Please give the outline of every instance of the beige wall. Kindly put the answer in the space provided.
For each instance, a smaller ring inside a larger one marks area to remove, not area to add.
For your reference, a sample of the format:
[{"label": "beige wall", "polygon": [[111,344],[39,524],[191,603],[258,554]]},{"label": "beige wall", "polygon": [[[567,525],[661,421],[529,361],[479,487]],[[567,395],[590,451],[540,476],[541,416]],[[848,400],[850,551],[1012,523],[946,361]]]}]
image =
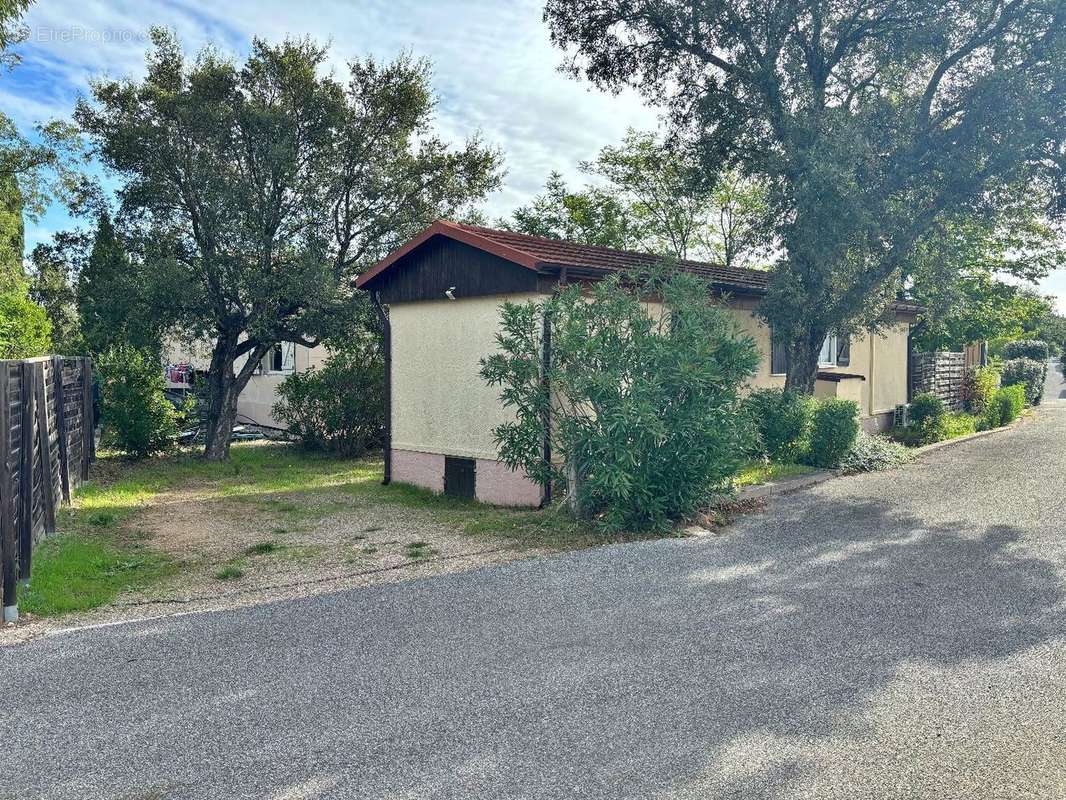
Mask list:
[{"label": "beige wall", "polygon": [[492,459],[498,458],[492,429],[514,417],[499,401],[499,387],[489,387],[480,376],[479,359],[495,351],[500,306],[505,300],[520,301],[539,297],[534,294],[528,294],[394,304],[390,309],[392,336],[392,437],[394,449]]},{"label": "beige wall", "polygon": [[[393,447],[398,450],[492,459],[498,457],[491,430],[514,416],[499,403],[499,388],[487,386],[479,373],[479,359],[494,351],[500,306],[505,300],[521,301],[540,297],[528,294],[394,304],[390,310],[393,349],[392,398]],[[898,324],[881,333],[853,338],[849,366],[823,369],[861,375],[867,380],[819,381],[818,394],[856,400],[864,416],[887,412],[906,401],[906,352],[907,324]],[[763,356],[750,386],[759,388],[784,386],[784,375],[771,375],[769,327],[754,315],[755,300],[737,299],[729,307],[741,328],[753,337]],[[659,304],[651,303],[648,308],[653,314]]]},{"label": "beige wall", "polygon": [[[834,385],[819,385],[816,389],[816,396],[833,396],[856,400],[864,417],[892,411],[897,405],[905,403],[907,398],[907,338],[909,325],[901,321],[879,333],[861,335],[852,338],[849,365],[840,367],[822,367],[822,371],[862,375],[866,380],[844,380]],[[779,388],[784,386],[784,375],[771,375],[769,327],[754,315],[754,302],[743,300],[733,302],[730,308],[743,330],[754,338],[762,356],[758,371],[749,384],[755,388]]]}]

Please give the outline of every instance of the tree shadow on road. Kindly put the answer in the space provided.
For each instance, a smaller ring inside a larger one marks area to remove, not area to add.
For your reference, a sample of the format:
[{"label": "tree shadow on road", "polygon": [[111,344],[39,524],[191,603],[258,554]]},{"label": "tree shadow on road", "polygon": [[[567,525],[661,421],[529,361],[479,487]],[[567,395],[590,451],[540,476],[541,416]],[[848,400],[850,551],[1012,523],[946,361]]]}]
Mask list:
[{"label": "tree shadow on road", "polygon": [[[474,612],[469,624],[494,652],[519,651],[494,669],[492,686],[507,686],[494,699],[491,719],[514,721],[498,737],[469,752],[471,758],[507,764],[506,770],[478,777],[506,796],[515,786],[534,787],[534,796],[586,796],[653,797],[689,786],[694,796],[785,798],[798,783],[821,779],[805,753],[821,740],[862,739],[869,724],[863,716],[869,702],[913,667],[952,668],[1001,660],[1066,634],[1062,579],[1053,565],[1020,547],[1020,530],[996,524],[977,531],[964,522],[926,527],[921,518],[872,501],[835,508],[833,519],[809,520],[804,515],[827,504],[799,503],[771,518],[770,543],[751,530],[714,541],[677,543],[659,568],[634,579],[633,567],[650,563],[640,548],[620,548],[596,582],[577,587],[562,573],[557,590],[542,597],[534,630],[507,626],[524,611],[503,600],[492,621]],[[429,716],[444,719],[448,709],[438,709]]]}]

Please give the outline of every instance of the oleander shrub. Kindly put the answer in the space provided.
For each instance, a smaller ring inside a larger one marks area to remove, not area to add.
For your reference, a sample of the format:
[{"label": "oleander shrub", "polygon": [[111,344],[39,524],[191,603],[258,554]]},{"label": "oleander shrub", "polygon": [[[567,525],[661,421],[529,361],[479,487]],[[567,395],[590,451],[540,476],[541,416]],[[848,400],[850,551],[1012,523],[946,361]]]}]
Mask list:
[{"label": "oleander shrub", "polygon": [[1049,346],[1047,342],[1039,340],[1016,340],[1005,343],[1002,349],[1002,359],[1007,360],[1022,358],[1027,358],[1044,363],[1049,359]]},{"label": "oleander shrub", "polygon": [[940,440],[944,435],[944,425],[947,414],[947,410],[942,399],[933,393],[926,392],[915,395],[910,404],[909,412],[908,437],[913,444],[927,444]]},{"label": "oleander shrub", "polygon": [[859,432],[859,407],[854,401],[835,398],[829,398],[817,403],[813,413],[808,448],[803,457],[804,462],[814,466],[825,468],[835,468],[854,445]]},{"label": "oleander shrub", "polygon": [[816,402],[811,396],[780,389],[759,389],[752,392],[744,401],[744,408],[750,416],[755,433],[754,444],[755,452],[778,462],[791,462],[797,460],[806,448]]},{"label": "oleander shrub", "polygon": [[124,344],[113,346],[99,357],[98,363],[101,385],[101,412],[104,442],[134,458],[143,458],[168,449],[174,445],[178,434],[177,411],[164,395],[165,384],[162,367],[156,355]]},{"label": "oleander shrub", "polygon": [[1001,382],[1002,386],[1023,385],[1026,404],[1032,406],[1038,405],[1042,398],[1046,376],[1046,362],[1024,358],[1015,358],[1004,362],[1001,374]]},{"label": "oleander shrub", "polygon": [[839,467],[843,472],[851,474],[883,470],[904,464],[912,458],[912,453],[908,448],[886,436],[880,435],[872,435],[860,431],[853,445],[840,460]]},{"label": "oleander shrub", "polygon": [[984,367],[968,367],[964,373],[962,385],[960,391],[962,401],[966,410],[973,414],[981,415],[985,407],[1000,386],[1000,371],[991,365]]},{"label": "oleander shrub", "polygon": [[978,427],[983,430],[1000,427],[1014,421],[1020,416],[1025,406],[1025,387],[1021,384],[1013,384],[1013,385],[1001,387],[993,396],[980,419]]},{"label": "oleander shrub", "polygon": [[[741,388],[756,370],[760,359],[755,342],[740,329],[732,315],[712,300],[705,283],[690,275],[677,274],[661,277],[608,278],[587,288],[574,284],[545,300],[502,304],[495,352],[482,359],[481,375],[489,385],[500,387],[502,402],[516,417],[494,429],[500,459],[541,484],[567,485],[570,505],[581,515],[593,517],[604,530],[662,530],[731,488],[733,478],[749,458],[751,427],[742,411]],[[542,375],[542,333],[545,317],[551,330],[551,358],[547,375]],[[542,456],[542,442],[547,433],[558,460],[547,464]],[[651,295],[661,298],[661,313],[650,315],[643,299]]]}]

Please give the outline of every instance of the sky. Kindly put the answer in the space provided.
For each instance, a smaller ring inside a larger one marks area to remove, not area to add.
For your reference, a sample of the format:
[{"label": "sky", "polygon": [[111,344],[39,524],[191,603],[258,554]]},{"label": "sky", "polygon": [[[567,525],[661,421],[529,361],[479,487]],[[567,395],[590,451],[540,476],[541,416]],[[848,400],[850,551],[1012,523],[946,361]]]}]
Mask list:
[{"label": "sky", "polygon": [[[199,3],[186,0],[109,0],[38,0],[23,19],[30,36],[17,49],[23,60],[12,72],[0,76],[0,107],[25,131],[32,123],[53,118],[69,119],[78,96],[88,94],[90,81],[96,76],[143,76],[148,25],[162,25],[175,30],[188,54],[210,43],[241,59],[255,36],[272,41],[304,34],[330,46],[331,69],[342,79],[350,60],[370,54],[389,61],[405,51],[433,62],[433,85],[439,99],[435,129],[445,140],[459,144],[475,132],[503,151],[506,174],[503,187],[488,198],[484,208],[490,220],[510,212],[539,192],[552,169],[576,183],[582,180],[577,163],[594,157],[601,147],[619,142],[627,127],[655,129],[659,116],[632,93],[614,97],[557,71],[564,54],[551,45],[538,0],[361,0],[357,2],[293,2],[238,0],[222,3]],[[64,210],[56,206],[36,224],[27,225],[27,248],[72,224]]]},{"label": "sky", "polygon": [[[187,0],[38,0],[24,18],[30,38],[17,48],[23,63],[0,77],[0,107],[24,131],[37,121],[70,118],[77,97],[86,94],[94,76],[142,76],[148,25],[163,25],[176,31],[189,54],[210,43],[240,59],[255,35],[274,42],[288,36],[305,36],[330,45],[331,68],[342,78],[349,60],[370,54],[388,60],[405,51],[431,60],[439,102],[435,127],[442,138],[459,144],[475,132],[502,150],[507,174],[501,189],[488,198],[484,208],[489,219],[505,215],[537,194],[553,169],[575,184],[584,180],[576,165],[595,156],[601,147],[619,142],[627,127],[654,129],[659,115],[634,94],[609,95],[558,71],[565,54],[551,46],[540,0],[306,0],[300,3],[280,0],[233,0],[208,4]],[[59,207],[53,207],[39,222],[27,224],[27,248],[76,223]],[[1057,272],[1044,281],[1040,290],[1056,296],[1060,312],[1066,313],[1066,272]]]}]

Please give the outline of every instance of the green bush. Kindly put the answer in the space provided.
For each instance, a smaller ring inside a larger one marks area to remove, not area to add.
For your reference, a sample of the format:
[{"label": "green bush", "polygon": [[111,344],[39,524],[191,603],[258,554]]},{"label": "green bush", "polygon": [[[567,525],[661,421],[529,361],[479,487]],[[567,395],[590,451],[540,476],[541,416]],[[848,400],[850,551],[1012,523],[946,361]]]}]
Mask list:
[{"label": "green bush", "polygon": [[1004,362],[1001,375],[1002,386],[1023,385],[1026,404],[1032,406],[1038,405],[1042,398],[1046,376],[1046,363],[1028,358],[1016,358]]},{"label": "green bush", "polygon": [[974,433],[977,429],[979,419],[977,416],[960,412],[946,414],[941,429],[943,439],[950,439]]},{"label": "green bush", "polygon": [[988,366],[986,367],[970,367],[965,371],[961,388],[961,398],[966,409],[974,414],[980,415],[1000,385],[1000,371],[994,367]]},{"label": "green bush", "polygon": [[1008,424],[1019,417],[1025,407],[1025,388],[1021,383],[1000,388],[988,404],[979,422],[979,427],[983,430],[995,428]]},{"label": "green bush", "polygon": [[779,389],[759,389],[752,392],[744,401],[744,406],[751,418],[756,433],[755,442],[756,452],[778,462],[793,462],[804,452],[810,431],[815,402],[810,396]]},{"label": "green bush", "polygon": [[850,474],[883,470],[898,466],[910,460],[912,456],[907,447],[894,441],[888,437],[880,435],[870,435],[860,431],[853,445],[840,460],[839,467],[842,471]]},{"label": "green bush", "polygon": [[911,401],[909,408],[909,422],[904,435],[908,444],[917,445],[929,444],[944,438],[944,426],[947,415],[947,410],[941,398],[930,392],[916,394]]},{"label": "green bush", "polygon": [[[571,487],[568,498],[580,514],[593,516],[607,530],[659,530],[699,509],[719,493],[729,492],[732,479],[746,461],[752,431],[741,411],[740,388],[754,372],[760,359],[754,341],[740,330],[734,318],[711,299],[706,284],[690,275],[677,274],[662,278],[621,280],[615,276],[588,287],[573,284],[545,301],[503,304],[496,353],[483,358],[481,374],[489,385],[500,386],[503,405],[515,413],[515,419],[494,429],[500,459],[544,485],[550,482]],[[548,375],[541,376],[541,332],[545,314],[550,324],[552,348]],[[558,463],[546,464],[541,456],[546,417],[553,422],[547,429]],[[642,298],[661,297],[661,308],[651,315]]]},{"label": "green bush", "polygon": [[369,449],[381,447],[384,440],[384,360],[376,338],[368,337],[363,341],[346,344],[344,349],[331,355],[322,367],[290,375],[278,387],[279,399],[272,412],[307,449],[329,451],[348,457],[360,456]]},{"label": "green bush", "polygon": [[1049,359],[1049,343],[1039,340],[1016,340],[1008,342],[1003,346],[1001,355],[1004,360],[1009,360],[1021,358],[1027,358],[1044,363]]},{"label": "green bush", "polygon": [[808,450],[803,458],[805,463],[824,468],[836,468],[854,445],[859,431],[859,407],[854,401],[834,398],[829,398],[818,403],[813,414]]},{"label": "green bush", "polygon": [[168,449],[174,444],[177,434],[176,410],[164,395],[165,385],[162,368],[154,354],[138,350],[128,345],[115,345],[108,349],[100,358],[98,363],[101,383],[101,413],[105,442],[135,458],[142,458]]}]

